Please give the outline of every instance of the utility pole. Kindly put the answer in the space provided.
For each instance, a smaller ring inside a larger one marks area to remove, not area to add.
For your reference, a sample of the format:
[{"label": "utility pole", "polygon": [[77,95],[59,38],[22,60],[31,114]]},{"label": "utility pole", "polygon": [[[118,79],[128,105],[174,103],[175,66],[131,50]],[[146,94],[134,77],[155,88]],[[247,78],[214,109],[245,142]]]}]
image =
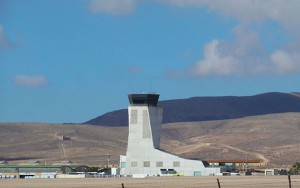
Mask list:
[{"label": "utility pole", "polygon": [[111,154],[107,153],[107,167],[109,167],[110,161],[110,155]]}]

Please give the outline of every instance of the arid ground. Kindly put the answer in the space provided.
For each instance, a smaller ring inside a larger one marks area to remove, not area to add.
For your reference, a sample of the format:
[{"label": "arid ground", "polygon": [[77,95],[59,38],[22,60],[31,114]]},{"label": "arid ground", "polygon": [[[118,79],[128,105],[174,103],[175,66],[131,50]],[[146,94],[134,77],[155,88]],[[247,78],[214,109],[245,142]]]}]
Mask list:
[{"label": "arid ground", "polygon": [[[220,185],[223,188],[286,188],[290,187],[289,186],[288,176],[224,176],[220,177],[215,176],[211,177],[154,177],[142,179],[122,178],[108,178],[72,179],[18,179],[12,180],[6,179],[0,179],[0,187],[11,188],[80,188],[122,188],[122,182],[125,188],[143,188],[141,187],[150,188],[159,187],[168,188],[166,187],[175,188],[218,188],[217,179],[219,177]],[[300,176],[291,176],[292,187],[300,187]]]},{"label": "arid ground", "polygon": [[[300,152],[300,113],[284,113],[282,114],[276,114],[228,120],[213,121],[164,124],[161,134],[161,148],[167,151],[183,157],[192,158],[200,158],[205,160],[212,159],[260,159],[267,164],[268,168],[273,167],[286,168],[298,161]],[[110,156],[110,164],[119,164],[119,154],[126,155],[128,127],[114,127],[67,124],[50,124],[28,123],[0,123],[0,160],[7,160],[9,164],[32,164],[33,161],[39,160],[41,165],[60,164],[61,161],[69,160],[73,162],[72,164],[81,164],[99,166],[107,164],[108,153]],[[60,135],[70,136],[71,141],[63,141],[59,139]]]}]

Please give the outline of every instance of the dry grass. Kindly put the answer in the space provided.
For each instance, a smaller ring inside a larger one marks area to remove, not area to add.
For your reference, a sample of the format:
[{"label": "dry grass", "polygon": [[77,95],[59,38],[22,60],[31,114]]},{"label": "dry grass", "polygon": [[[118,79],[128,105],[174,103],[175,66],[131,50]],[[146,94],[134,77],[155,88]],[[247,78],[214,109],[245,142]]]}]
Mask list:
[{"label": "dry grass", "polygon": [[[70,160],[76,164],[97,165],[107,164],[107,155],[111,154],[111,163],[118,163],[120,153],[125,153],[127,144],[127,127],[106,127],[86,125],[46,124],[33,124],[29,123],[13,124],[15,123],[6,124],[2,123],[0,126],[0,158],[5,159],[12,160],[13,163],[29,163],[34,160],[38,160],[42,162],[42,164],[59,164],[61,161]],[[65,135],[70,137],[71,141],[62,141],[59,137],[59,135]]]},{"label": "dry grass", "polygon": [[[261,116],[257,116],[230,120],[201,122],[185,123],[176,123],[163,125],[161,137],[161,148],[175,154],[185,157],[208,159],[260,159],[268,161],[268,165],[275,165],[281,167],[285,167],[299,160],[300,150],[300,113],[286,113]],[[126,154],[128,127],[110,127],[100,126],[65,124],[0,123],[0,160],[9,159],[10,163],[27,164],[35,160],[39,160],[43,164],[58,164],[62,161],[67,160],[71,160],[75,164],[98,165],[96,166],[107,164],[107,154],[109,153],[111,157],[110,162],[118,164],[120,154]],[[62,141],[57,137],[62,134],[71,137],[71,141]]]},{"label": "dry grass", "polygon": [[238,119],[219,121],[184,123],[169,124],[165,125],[162,134],[162,148],[176,154],[185,157],[208,159],[260,159],[265,161],[270,166],[285,167],[299,160],[300,150],[300,113],[287,113],[283,114],[278,114],[250,117]]},{"label": "dry grass", "polygon": [[[222,188],[264,188],[268,187],[277,188],[284,188],[289,186],[287,176],[229,176],[225,177],[161,177],[141,179],[121,178],[88,179],[33,179],[11,180],[0,180],[0,187],[11,188],[42,188],[88,188],[122,188],[121,184],[123,183],[125,188],[156,188],[160,187],[169,188],[181,188],[185,187],[192,188],[214,188],[218,187],[216,179],[219,178],[220,182]],[[300,176],[292,176],[292,187],[300,187]]]}]

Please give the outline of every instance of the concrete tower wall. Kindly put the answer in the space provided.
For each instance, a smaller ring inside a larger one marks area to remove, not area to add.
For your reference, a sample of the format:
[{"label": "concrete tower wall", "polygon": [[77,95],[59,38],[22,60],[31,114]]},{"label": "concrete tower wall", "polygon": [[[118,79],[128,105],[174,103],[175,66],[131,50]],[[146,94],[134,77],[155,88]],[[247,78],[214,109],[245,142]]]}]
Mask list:
[{"label": "concrete tower wall", "polygon": [[170,171],[174,170],[179,174],[188,176],[201,175],[211,175],[216,173],[220,173],[220,168],[207,168],[204,166],[202,161],[193,160],[181,158],[175,155],[166,152],[159,149],[160,143],[160,133],[161,129],[162,115],[163,111],[161,107],[154,106],[150,106],[146,104],[131,104],[128,109],[129,121],[129,129],[128,144],[126,156],[126,165],[125,174],[129,175],[140,174],[147,175],[151,176],[161,174],[159,175],[165,174],[161,172]]},{"label": "concrete tower wall", "polygon": [[[128,149],[131,150],[131,148],[138,148],[142,145],[145,146],[152,148],[159,148],[160,138],[160,134],[162,115],[162,108],[157,107],[139,106],[131,106],[128,108],[129,118],[129,128],[128,145]],[[154,118],[149,118],[151,117],[156,117]]]}]

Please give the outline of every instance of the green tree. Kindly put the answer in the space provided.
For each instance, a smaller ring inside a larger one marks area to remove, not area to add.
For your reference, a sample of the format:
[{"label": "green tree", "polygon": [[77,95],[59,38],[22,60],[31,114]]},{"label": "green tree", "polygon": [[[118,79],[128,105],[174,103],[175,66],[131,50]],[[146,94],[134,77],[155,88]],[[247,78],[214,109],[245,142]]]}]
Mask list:
[{"label": "green tree", "polygon": [[297,163],[294,163],[292,167],[289,172],[290,172],[290,174],[294,175],[298,175],[300,170],[300,163],[299,162],[295,162]]}]

